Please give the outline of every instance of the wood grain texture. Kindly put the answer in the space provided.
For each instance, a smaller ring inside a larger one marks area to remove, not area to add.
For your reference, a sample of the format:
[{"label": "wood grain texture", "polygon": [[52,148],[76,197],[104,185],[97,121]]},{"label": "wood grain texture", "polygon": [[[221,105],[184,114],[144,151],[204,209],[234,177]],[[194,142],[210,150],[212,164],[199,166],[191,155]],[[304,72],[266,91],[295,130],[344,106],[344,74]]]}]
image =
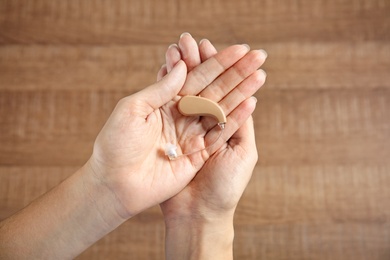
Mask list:
[{"label": "wood grain texture", "polygon": [[[92,0],[48,1],[0,0],[0,220],[8,217],[59,183],[82,165],[90,156],[94,139],[120,98],[133,93],[154,82],[157,71],[164,61],[164,53],[168,45],[176,41],[182,32],[189,31],[198,39],[209,38],[220,49],[234,43],[249,43],[252,48],[265,48],[270,56],[263,68],[267,71],[267,83],[256,95],[259,101],[254,116],[259,159],[251,181],[239,204],[235,218],[235,259],[390,259],[390,162],[390,15],[390,2],[386,0],[326,0],[310,1],[254,0],[178,1],[134,0],[104,1]],[[156,206],[131,219],[80,255],[77,259],[162,259],[164,252],[164,226],[160,209]]]},{"label": "wood grain texture", "polygon": [[[136,91],[154,82],[160,65],[164,62],[163,58],[168,45],[158,44],[150,46],[133,45],[127,46],[70,46],[14,45],[0,46],[0,90],[121,90]],[[278,89],[292,89],[365,88],[388,88],[390,79],[390,44],[379,42],[349,43],[308,43],[294,42],[292,43],[254,43],[252,48],[261,48],[266,49],[270,57],[264,66],[268,76],[267,83],[267,88]],[[216,45],[220,50],[227,45]],[[177,41],[176,37],[171,37],[172,41]]]},{"label": "wood grain texture", "polygon": [[133,43],[144,44],[169,43],[184,31],[191,31],[195,36],[208,37],[212,36],[215,42],[231,43],[239,41],[252,43],[257,42],[288,42],[292,40],[316,42],[321,41],[346,41],[389,40],[389,21],[390,3],[386,0],[353,1],[349,0],[321,0],[311,3],[301,0],[292,1],[272,0],[255,1],[251,0],[238,1],[230,0],[202,1],[181,1],[169,0],[162,3],[155,0],[119,0],[114,3],[95,0],[78,1],[80,0],[62,1],[38,0],[27,3],[21,0],[3,0],[0,4],[0,25],[1,29],[0,42],[5,43],[86,44],[90,45],[101,44],[126,44]]},{"label": "wood grain texture", "polygon": [[312,166],[300,166],[258,166],[237,210],[236,219],[236,255],[237,259],[387,259],[390,255],[388,247],[390,240],[389,224],[390,208],[386,206],[390,196],[388,185],[390,185],[390,165],[378,166],[329,166],[328,164]]}]

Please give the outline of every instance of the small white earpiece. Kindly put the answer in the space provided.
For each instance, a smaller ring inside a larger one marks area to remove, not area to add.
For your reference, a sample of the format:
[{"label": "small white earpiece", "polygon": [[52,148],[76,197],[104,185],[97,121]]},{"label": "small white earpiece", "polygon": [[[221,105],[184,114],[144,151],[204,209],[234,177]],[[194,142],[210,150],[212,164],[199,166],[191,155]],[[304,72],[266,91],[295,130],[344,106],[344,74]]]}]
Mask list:
[{"label": "small white earpiece", "polygon": [[177,152],[177,146],[173,144],[169,143],[167,143],[165,147],[165,155],[168,156],[169,159],[172,160],[176,159],[178,157]]}]

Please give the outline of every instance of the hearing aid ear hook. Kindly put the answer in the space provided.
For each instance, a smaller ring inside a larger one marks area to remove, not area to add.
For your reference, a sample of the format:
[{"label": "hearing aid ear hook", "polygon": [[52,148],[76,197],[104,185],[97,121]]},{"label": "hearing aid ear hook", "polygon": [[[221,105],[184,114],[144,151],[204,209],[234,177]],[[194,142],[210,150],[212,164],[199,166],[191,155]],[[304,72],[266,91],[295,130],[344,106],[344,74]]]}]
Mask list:
[{"label": "hearing aid ear hook", "polygon": [[[178,104],[178,109],[181,114],[185,116],[212,116],[218,120],[218,124],[221,129],[221,132],[217,139],[209,146],[200,150],[193,152],[182,155],[187,155],[195,153],[206,149],[212,145],[218,140],[221,135],[224,128],[227,120],[225,115],[221,107],[215,102],[209,99],[198,96],[185,96],[181,98]],[[177,146],[173,144],[168,143],[165,148],[165,153],[169,158],[171,160],[178,158],[179,156],[177,153]]]}]

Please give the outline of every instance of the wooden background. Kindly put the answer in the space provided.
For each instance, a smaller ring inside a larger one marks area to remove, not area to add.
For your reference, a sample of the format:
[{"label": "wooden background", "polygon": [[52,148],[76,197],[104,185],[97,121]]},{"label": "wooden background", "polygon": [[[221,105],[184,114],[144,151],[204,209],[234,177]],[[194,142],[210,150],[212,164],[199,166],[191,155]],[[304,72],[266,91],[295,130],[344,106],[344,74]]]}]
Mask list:
[{"label": "wooden background", "polygon": [[[235,259],[390,259],[390,0],[285,0],[188,0],[128,0],[111,1],[95,0],[30,0],[0,0],[0,219],[6,218],[71,174],[88,159],[95,137],[120,97],[133,93],[154,82],[156,73],[164,60],[164,53],[168,45],[176,41],[182,32],[188,31],[197,39],[208,38],[220,48],[236,43],[248,43],[253,48],[265,48],[270,56],[264,67],[268,74],[267,84],[257,93],[259,101],[254,117],[260,158],[251,181],[242,199],[236,214]],[[159,208],[155,207],[133,218],[86,251],[78,259],[163,259],[164,224]]]}]

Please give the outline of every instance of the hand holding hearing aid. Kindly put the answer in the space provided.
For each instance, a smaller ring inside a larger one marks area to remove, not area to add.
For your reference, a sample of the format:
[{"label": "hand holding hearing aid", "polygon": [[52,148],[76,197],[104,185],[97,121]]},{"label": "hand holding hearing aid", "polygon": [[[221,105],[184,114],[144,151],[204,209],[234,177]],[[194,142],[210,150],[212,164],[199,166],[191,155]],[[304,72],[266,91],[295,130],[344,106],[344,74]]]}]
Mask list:
[{"label": "hand holding hearing aid", "polygon": [[[187,73],[186,64],[182,61],[178,61],[167,75],[154,84],[120,101],[96,139],[93,152],[89,164],[94,172],[94,176],[110,190],[118,201],[117,207],[123,216],[130,217],[147,208],[160,203],[175,195],[186,186],[214,152],[241,126],[254,110],[254,102],[249,97],[257,90],[257,86],[246,88],[257,78],[252,76],[260,65],[261,61],[244,45],[233,45],[221,51],[197,66]],[[164,153],[167,144],[171,143],[177,146],[177,154],[184,154],[206,148],[215,141],[220,133],[214,128],[220,128],[217,124],[219,120],[211,116],[186,115],[186,107],[180,112],[178,105],[180,100],[187,95],[192,96],[200,96],[217,104],[219,108],[226,116],[226,126],[221,137],[209,149],[173,160],[169,159]]]},{"label": "hand holding hearing aid", "polygon": [[[252,118],[249,116],[253,111],[256,101],[252,96],[257,89],[264,83],[265,75],[262,70],[250,73],[256,66],[260,66],[266,57],[265,51],[253,51],[248,53],[234,65],[230,72],[220,76],[219,84],[213,83],[200,93],[202,97],[215,101],[227,117],[225,127],[222,138],[215,144],[208,149],[211,155],[194,178],[180,193],[160,205],[163,212],[167,230],[166,243],[167,256],[178,254],[185,255],[185,245],[176,246],[181,237],[191,235],[216,233],[230,240],[233,233],[233,214],[240,198],[251,177],[254,166],[257,160],[257,152]],[[159,78],[177,62],[179,57],[186,61],[188,68],[193,67],[195,71],[198,66],[218,53],[213,45],[207,40],[202,40],[198,47],[195,40],[187,34],[180,38],[178,46],[172,45],[168,50],[166,64],[159,72]],[[206,249],[209,254],[219,259],[231,259],[231,250],[217,251],[219,247],[214,244]],[[235,87],[221,82],[231,82],[235,73],[243,75],[244,80]],[[214,118],[205,112],[206,116],[198,119],[206,124],[214,125],[222,120]],[[187,81],[181,92],[187,94],[191,91],[193,85],[187,83],[192,81]],[[209,133],[215,133],[215,128]]]},{"label": "hand holding hearing aid", "polygon": [[201,151],[206,149],[215,143],[221,135],[226,123],[226,117],[224,112],[220,106],[216,103],[211,100],[204,98],[196,96],[184,96],[179,100],[178,105],[178,109],[181,114],[185,116],[211,116],[218,120],[218,125],[221,131],[220,135],[215,140],[212,144],[207,147],[181,155],[177,155],[177,146],[171,143],[168,143],[165,148],[165,155],[167,155],[170,160],[176,159],[180,156],[190,155]]},{"label": "hand holding hearing aid", "polygon": [[[192,80],[197,78],[191,76],[206,73],[200,69],[208,66],[198,66],[203,62],[209,62],[218,60],[219,56],[213,57],[217,52],[213,45],[207,39],[200,41],[199,48],[190,34],[186,33],[180,38],[178,45],[172,44],[168,49],[166,55],[166,64],[161,69],[158,74],[158,80],[175,65],[181,59],[185,60],[188,68],[194,68],[189,73],[186,83],[180,92],[185,97],[178,102],[179,110],[184,115],[201,115],[210,116],[215,118],[222,115],[226,117],[225,112],[229,113],[242,102],[251,97],[264,82],[265,78],[265,74],[263,70],[256,70],[262,65],[265,60],[267,55],[264,50],[255,50],[248,53],[236,64],[229,69],[226,73],[210,84],[205,80],[209,84],[206,88],[202,88],[197,81]],[[169,142],[166,146],[165,153],[169,158],[174,159],[181,156],[176,153],[177,145]],[[186,150],[182,155],[190,155],[212,146],[218,138],[215,138],[214,141],[210,141],[208,146],[201,149]],[[215,122],[210,123],[211,119],[206,117],[202,119],[206,124],[214,126]],[[191,109],[191,114],[181,110],[180,107],[185,107],[187,111]],[[218,124],[224,127],[226,122],[222,123],[220,118]],[[200,97],[186,96],[188,94],[192,95],[196,94]],[[215,135],[215,131],[210,133]],[[210,110],[206,113],[204,110]],[[224,49],[220,54],[225,51]],[[221,135],[222,131],[218,134]]]}]

